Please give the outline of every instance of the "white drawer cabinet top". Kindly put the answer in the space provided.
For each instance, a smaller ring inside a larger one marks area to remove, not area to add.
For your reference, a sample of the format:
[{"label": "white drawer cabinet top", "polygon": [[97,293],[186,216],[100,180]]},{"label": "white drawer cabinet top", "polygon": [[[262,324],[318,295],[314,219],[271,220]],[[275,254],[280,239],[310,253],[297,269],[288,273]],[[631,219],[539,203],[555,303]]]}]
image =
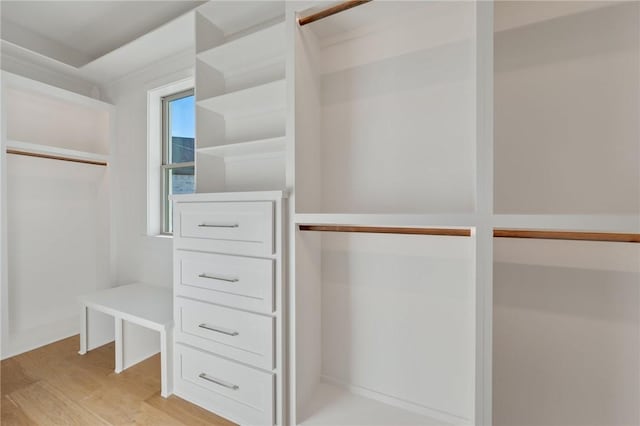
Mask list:
[{"label": "white drawer cabinet top", "polygon": [[274,201],[288,198],[288,193],[285,191],[249,191],[247,192],[229,192],[207,193],[185,194],[177,194],[170,197],[172,201],[180,203],[201,202],[213,202],[252,201]]}]

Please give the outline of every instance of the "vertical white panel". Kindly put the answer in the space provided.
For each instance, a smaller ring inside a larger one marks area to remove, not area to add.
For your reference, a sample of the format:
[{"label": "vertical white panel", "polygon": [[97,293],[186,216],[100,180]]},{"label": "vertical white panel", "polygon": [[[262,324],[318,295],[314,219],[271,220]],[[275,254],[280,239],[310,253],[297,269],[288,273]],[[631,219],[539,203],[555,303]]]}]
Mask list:
[{"label": "vertical white panel", "polygon": [[160,333],[123,320],[123,370],[145,359],[160,352]]},{"label": "vertical white panel", "polygon": [[493,18],[494,6],[493,1],[477,1],[475,5],[476,15],[475,27],[476,35],[475,41],[476,107],[476,202],[477,224],[475,232],[475,301],[476,335],[475,358],[475,409],[474,424],[488,426],[492,425],[492,344],[493,300],[493,225],[492,221],[493,209],[494,168],[493,163],[494,150],[493,113],[494,108],[493,89]]},{"label": "vertical white panel", "polygon": [[304,414],[304,408],[312,397],[319,382],[321,374],[323,346],[322,337],[322,292],[321,249],[322,239],[320,234],[296,232],[295,236],[296,250],[295,281],[295,317],[296,321],[295,330],[295,357],[296,361],[294,373],[296,377],[295,382],[297,422],[303,419]]},{"label": "vertical white panel", "polygon": [[[8,326],[9,322],[8,311],[8,274],[7,245],[7,175],[6,150],[7,133],[6,130],[7,117],[6,112],[7,101],[5,96],[0,95],[0,357],[4,359],[5,347],[8,341]],[[6,93],[7,86],[4,73],[0,73],[0,85],[2,93]]]},{"label": "vertical white panel", "polygon": [[113,341],[115,337],[114,328],[114,318],[109,315],[89,309],[87,321],[87,349],[91,350]]}]

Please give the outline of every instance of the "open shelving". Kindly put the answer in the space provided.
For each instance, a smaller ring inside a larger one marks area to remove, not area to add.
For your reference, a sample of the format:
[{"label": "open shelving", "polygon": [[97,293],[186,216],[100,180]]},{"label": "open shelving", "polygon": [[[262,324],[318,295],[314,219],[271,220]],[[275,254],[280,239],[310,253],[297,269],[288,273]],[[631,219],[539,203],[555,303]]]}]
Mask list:
[{"label": "open shelving", "polygon": [[285,51],[285,35],[284,22],[280,22],[242,37],[214,47],[208,50],[198,53],[197,58],[205,64],[218,71],[225,76],[231,76],[248,72],[256,68],[260,69],[272,65],[280,66],[282,77],[284,77]]},{"label": "open shelving", "polygon": [[286,103],[284,2],[239,2],[238,4],[222,2],[205,5],[196,12],[197,53],[196,64],[196,146],[197,192],[282,189],[285,185],[285,145]]},{"label": "open shelving", "polygon": [[[284,109],[285,105],[285,80],[280,80],[222,95],[212,97],[198,101],[198,106],[225,117],[228,116],[244,116],[257,115],[266,111]],[[283,117],[283,128],[284,126],[284,115]]]},{"label": "open shelving", "polygon": [[[637,372],[638,335],[637,279],[640,244],[623,242],[640,234],[640,216],[639,39],[640,6],[635,2],[496,2],[359,1],[339,3],[330,17],[323,4],[309,9],[301,2],[253,4],[228,21],[211,12],[197,16],[198,192],[291,188],[290,209],[290,393],[289,422],[293,424],[449,424],[502,425],[522,423],[516,412],[532,408],[521,387],[533,383],[540,424],[555,423],[544,416],[558,409],[528,371],[541,371],[579,407],[604,424],[638,424],[625,405],[620,418],[609,408],[639,399],[637,383],[615,375],[612,364],[584,369],[572,361],[583,356],[572,349],[584,347],[588,360],[615,360]],[[625,390],[625,395],[600,395],[604,388],[592,385],[601,366],[607,372],[606,383]],[[547,365],[532,357],[510,364],[510,351],[518,357],[544,352]],[[612,402],[600,413],[582,394]],[[594,347],[588,324],[607,347]],[[575,392],[574,377],[584,379],[584,392]],[[307,24],[304,17],[318,14],[323,18]],[[561,419],[571,424],[576,410]],[[562,344],[566,329],[571,345]],[[527,372],[518,365],[532,361]]]},{"label": "open shelving", "polygon": [[293,341],[292,424],[328,425],[411,424],[476,424],[476,296],[475,275],[478,216],[476,212],[476,125],[475,5],[462,2],[378,2],[374,0],[302,26],[305,16],[321,11],[322,7],[299,11],[291,5],[295,40],[291,54],[294,72],[294,139],[290,168],[294,177],[292,300]]},{"label": "open shelving", "polygon": [[208,155],[225,158],[275,153],[282,153],[285,148],[285,141],[284,137],[276,137],[267,139],[223,145],[198,148],[198,152],[204,155]]}]

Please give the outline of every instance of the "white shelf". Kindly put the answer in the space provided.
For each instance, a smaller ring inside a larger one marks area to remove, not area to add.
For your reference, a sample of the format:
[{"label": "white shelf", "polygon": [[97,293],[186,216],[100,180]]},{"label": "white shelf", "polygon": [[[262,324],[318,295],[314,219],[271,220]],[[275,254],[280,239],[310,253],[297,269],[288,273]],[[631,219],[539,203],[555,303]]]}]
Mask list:
[{"label": "white shelf", "polygon": [[467,228],[476,226],[476,218],[474,214],[344,214],[322,213],[296,213],[294,217],[296,225],[352,225],[375,226],[407,226],[426,227],[449,228]]},{"label": "white shelf", "polygon": [[34,80],[4,71],[2,71],[2,78],[6,85],[10,88],[37,94],[39,96],[44,96],[81,106],[100,111],[114,112],[115,107],[114,105],[100,100],[81,95],[77,93],[50,85]]},{"label": "white shelf", "polygon": [[257,114],[263,112],[284,109],[286,104],[285,93],[285,80],[280,80],[247,89],[213,97],[199,101],[197,105],[224,116],[245,116]]},{"label": "white shelf", "polygon": [[448,425],[449,423],[379,402],[375,400],[356,395],[341,387],[326,383],[320,383],[317,387],[314,396],[307,404],[303,412],[298,415],[297,423],[301,425],[347,425],[356,426],[423,425],[427,426],[434,425]]},{"label": "white shelf", "polygon": [[220,33],[226,38],[233,37],[237,34],[244,32],[261,23],[278,19],[284,15],[285,9],[283,1],[231,1],[227,2],[206,2],[195,10],[207,21],[208,25],[215,28],[216,32]]},{"label": "white shelf", "polygon": [[231,74],[242,73],[248,69],[257,68],[270,64],[282,62],[284,68],[285,56],[285,28],[282,22],[246,36],[215,47],[198,54],[197,58],[226,75]]},{"label": "white shelf", "polygon": [[601,215],[566,215],[562,214],[552,215],[522,215],[518,214],[512,215],[501,214],[493,216],[493,227],[498,228],[537,229],[564,230],[571,231],[637,233],[640,232],[640,214],[616,215],[603,214]]},{"label": "white shelf", "polygon": [[224,158],[230,157],[247,156],[281,152],[284,153],[285,147],[285,137],[278,137],[276,138],[272,138],[224,145],[198,148],[197,152],[205,155],[209,155]]},{"label": "white shelf", "polygon": [[45,145],[11,140],[6,141],[6,148],[24,151],[32,153],[57,156],[67,157],[79,160],[98,161],[109,162],[109,156],[95,153],[68,149]]}]

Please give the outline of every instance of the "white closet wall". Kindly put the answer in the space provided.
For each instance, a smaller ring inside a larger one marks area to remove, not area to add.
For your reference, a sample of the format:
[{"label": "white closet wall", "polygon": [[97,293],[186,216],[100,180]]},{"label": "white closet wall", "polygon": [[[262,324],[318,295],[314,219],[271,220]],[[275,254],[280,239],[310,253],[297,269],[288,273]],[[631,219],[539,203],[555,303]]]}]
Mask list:
[{"label": "white closet wall", "polygon": [[[7,279],[3,281],[3,334],[2,357],[11,356],[78,333],[80,308],[75,297],[111,285],[109,169],[104,166],[4,153],[6,164],[3,177],[6,181],[6,197],[2,202],[7,216],[6,235],[7,260],[2,266],[7,269]],[[1,148],[94,161],[108,161],[112,107],[108,104],[4,72],[3,77],[3,96],[6,127]],[[94,347],[109,340],[113,332],[104,327],[108,324],[103,316],[92,314],[91,320],[96,332],[90,345]]]},{"label": "white closet wall", "polygon": [[[639,233],[640,225],[640,4],[636,2],[498,2],[495,6],[495,207],[497,226]],[[500,426],[525,425],[639,425],[640,369],[640,244],[607,242],[496,239],[494,263],[493,425]]]},{"label": "white closet wall", "polygon": [[[297,176],[304,182],[317,179],[320,192],[298,196],[296,210],[303,213],[468,213],[474,211],[475,179],[475,16],[473,3],[460,2],[382,2],[356,8],[317,22],[297,31],[296,56],[296,110],[316,123],[301,122],[296,126],[297,138],[296,162],[306,165],[298,169]],[[318,211],[309,198],[315,198],[321,205]],[[319,140],[317,148],[311,148],[313,138]]]},{"label": "white closet wall", "polygon": [[637,401],[640,397],[640,307],[640,247],[636,244],[579,241],[510,240],[502,239],[495,242],[494,291],[494,425],[631,425],[640,423]]},{"label": "white closet wall", "polygon": [[638,166],[640,131],[637,121],[640,111],[639,51],[640,47],[638,2],[577,2],[573,10],[544,2],[497,2],[496,9],[495,63],[495,214],[637,214],[640,209],[640,170]]}]

